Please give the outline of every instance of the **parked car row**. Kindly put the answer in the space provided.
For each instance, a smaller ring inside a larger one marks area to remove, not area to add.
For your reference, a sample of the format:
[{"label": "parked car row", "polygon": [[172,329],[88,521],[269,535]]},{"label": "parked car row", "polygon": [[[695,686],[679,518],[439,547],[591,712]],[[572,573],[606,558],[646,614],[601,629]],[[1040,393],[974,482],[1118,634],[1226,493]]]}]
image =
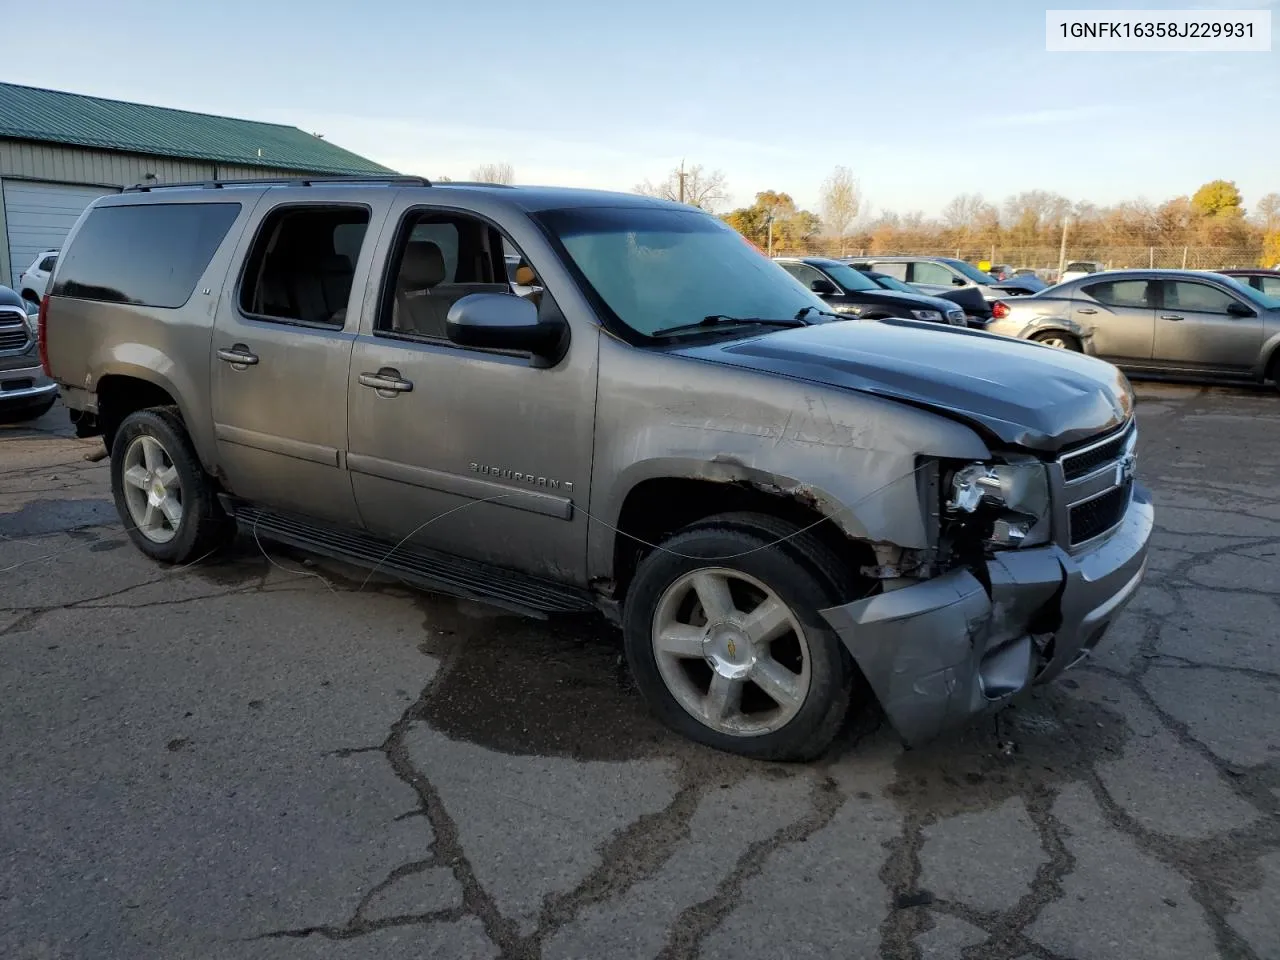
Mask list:
[{"label": "parked car row", "polygon": [[[127,535],[145,555],[167,564],[205,556],[239,523],[261,537],[388,571],[409,582],[535,616],[598,609],[619,624],[632,678],[655,714],[675,730],[713,747],[763,759],[805,759],[823,752],[855,704],[878,703],[902,738],[915,744],[1061,674],[1093,650],[1142,582],[1154,517],[1150,496],[1133,475],[1137,431],[1131,387],[1110,363],[955,327],[955,302],[897,290],[837,261],[771,263],[716,216],[682,205],[594,191],[452,184],[388,177],[360,182],[268,181],[136,188],[94,201],[71,232],[40,308],[39,349],[83,435],[101,434],[110,452],[113,496]],[[955,267],[973,293],[992,285]],[[917,321],[933,310],[947,323]]]},{"label": "parked car row", "polygon": [[966,326],[966,316],[962,308],[952,301],[925,295],[908,287],[902,291],[879,283],[870,276],[841,261],[817,257],[775,258],[782,268],[829,304],[835,313],[872,320],[894,317],[959,326]]},{"label": "parked car row", "polygon": [[1271,381],[1280,386],[1280,271],[1238,270],[1220,272],[1140,269],[1086,273],[1033,296],[996,302],[988,332],[1037,341],[1045,345],[1098,356],[1131,371],[1259,382]]}]

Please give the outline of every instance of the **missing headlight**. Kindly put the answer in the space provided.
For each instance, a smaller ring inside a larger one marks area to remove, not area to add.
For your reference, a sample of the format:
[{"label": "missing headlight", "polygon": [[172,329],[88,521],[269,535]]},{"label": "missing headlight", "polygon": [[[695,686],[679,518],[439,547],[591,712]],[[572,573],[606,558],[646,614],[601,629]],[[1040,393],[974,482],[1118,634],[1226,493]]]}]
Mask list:
[{"label": "missing headlight", "polygon": [[943,511],[961,530],[979,538],[991,548],[1012,548],[1041,544],[1048,541],[1050,524],[1048,483],[1044,464],[1032,458],[1009,458],[1001,462],[980,462],[962,466],[951,473],[944,487],[948,492]]}]

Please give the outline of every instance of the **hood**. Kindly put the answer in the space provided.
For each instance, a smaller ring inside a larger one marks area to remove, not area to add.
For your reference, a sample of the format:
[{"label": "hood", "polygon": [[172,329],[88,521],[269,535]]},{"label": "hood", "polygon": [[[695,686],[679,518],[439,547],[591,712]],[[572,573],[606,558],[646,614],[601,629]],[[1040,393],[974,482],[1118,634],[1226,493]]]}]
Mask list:
[{"label": "hood", "polygon": [[756,337],[679,348],[672,352],[696,359],[767,372],[912,403],[971,424],[1005,444],[1051,453],[1119,426],[1132,415],[1132,394],[1122,373],[1111,364],[1080,354],[961,328],[905,321],[864,322],[849,320],[785,329]]},{"label": "hood", "polygon": [[881,288],[876,290],[852,291],[847,295],[849,299],[873,300],[879,303],[898,306],[905,309],[927,309],[936,310],[943,313],[956,307],[955,303],[941,298],[924,294],[908,293]]},{"label": "hood", "polygon": [[989,285],[992,290],[1024,291],[1028,293],[1034,293],[1046,288],[1046,284],[1036,278],[1015,277]]}]

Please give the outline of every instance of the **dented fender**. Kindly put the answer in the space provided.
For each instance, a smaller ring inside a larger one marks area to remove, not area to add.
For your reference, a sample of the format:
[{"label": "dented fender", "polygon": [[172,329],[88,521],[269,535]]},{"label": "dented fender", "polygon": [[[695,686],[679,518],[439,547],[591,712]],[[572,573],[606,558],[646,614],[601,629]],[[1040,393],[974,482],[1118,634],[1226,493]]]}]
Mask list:
[{"label": "dented fender", "polygon": [[600,381],[611,385],[598,399],[591,490],[592,525],[588,541],[588,565],[592,579],[611,577],[617,522],[629,493],[648,479],[671,478],[747,484],[766,492],[798,499],[829,518],[849,537],[918,549],[929,548],[928,512],[922,505],[916,474],[923,457],[986,459],[991,452],[973,429],[936,413],[893,400],[728,365],[707,363],[668,353],[639,351],[607,339],[600,343]]}]

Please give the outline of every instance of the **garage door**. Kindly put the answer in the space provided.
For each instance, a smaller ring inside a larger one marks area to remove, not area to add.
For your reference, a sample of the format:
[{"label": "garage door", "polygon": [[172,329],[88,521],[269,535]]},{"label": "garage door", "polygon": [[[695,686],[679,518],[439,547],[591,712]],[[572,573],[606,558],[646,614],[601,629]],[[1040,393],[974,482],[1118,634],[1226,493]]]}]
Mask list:
[{"label": "garage door", "polygon": [[43,250],[60,248],[66,236],[84,208],[96,198],[116,191],[109,188],[7,180],[3,184],[3,198],[10,256],[10,281],[16,283],[18,277]]}]

